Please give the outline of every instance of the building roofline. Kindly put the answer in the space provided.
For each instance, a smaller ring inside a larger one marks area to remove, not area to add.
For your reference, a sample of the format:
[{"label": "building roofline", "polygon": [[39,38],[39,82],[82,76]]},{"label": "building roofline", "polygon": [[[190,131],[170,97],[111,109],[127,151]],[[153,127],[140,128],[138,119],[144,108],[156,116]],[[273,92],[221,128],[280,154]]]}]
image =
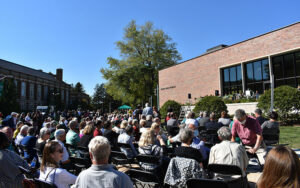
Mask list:
[{"label": "building roofline", "polygon": [[[42,78],[50,81],[59,81],[56,79],[56,75],[52,73],[50,75],[50,71],[49,73],[47,73],[41,70],[39,70],[32,68],[22,65],[6,60],[2,59],[0,59],[0,63],[2,61],[4,61],[8,63],[14,64],[14,65],[29,69],[30,69],[37,72],[49,75],[53,76],[55,80],[51,80],[46,78]],[[72,84],[69,84],[63,81],[60,81],[63,83],[70,86]],[[30,76],[34,76],[36,75],[32,75]],[[36,77],[38,77],[37,75]]]},{"label": "building roofline", "polygon": [[207,52],[193,58],[191,58],[189,59],[174,65],[167,67],[163,69],[159,70],[159,72],[166,69],[177,66],[178,65],[180,65],[187,62],[209,54],[215,53],[215,52],[223,50],[229,48],[238,44],[243,43],[250,40],[266,35],[272,33],[289,27],[297,24],[300,24],[300,21],[293,23],[289,25],[276,29],[260,35],[244,40],[225,47],[211,52]]}]

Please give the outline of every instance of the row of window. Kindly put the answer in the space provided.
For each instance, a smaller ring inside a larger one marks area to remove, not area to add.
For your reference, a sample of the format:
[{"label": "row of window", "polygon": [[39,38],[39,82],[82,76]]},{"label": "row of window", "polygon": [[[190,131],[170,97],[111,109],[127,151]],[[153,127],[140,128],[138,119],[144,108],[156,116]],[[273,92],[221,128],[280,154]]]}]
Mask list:
[{"label": "row of window", "polygon": [[[282,85],[289,85],[293,87],[297,87],[297,85],[300,85],[300,51],[292,53],[277,56],[272,58],[272,70],[274,75],[275,83],[275,87]],[[268,59],[261,60],[244,64],[245,78],[246,89],[249,89],[253,91],[257,91],[261,93],[270,88],[270,72],[269,63]],[[237,93],[242,93],[242,72],[241,65],[236,66],[230,67],[222,69],[223,87],[223,94],[225,95]]]},{"label": "row of window", "polygon": [[[29,84],[25,82],[21,82],[21,97],[24,98],[26,97],[26,85],[28,85]],[[42,87],[41,85],[37,85],[36,98],[37,100],[41,100],[42,98]],[[34,99],[34,85],[35,84],[31,83],[29,85],[29,97],[30,99]],[[43,88],[44,90],[44,94],[43,99],[47,99],[48,95],[48,86],[44,86]],[[61,90],[61,100],[64,100],[65,98],[65,90]],[[68,99],[69,95],[68,91],[66,91],[66,101],[68,104]],[[55,89],[51,88],[50,87],[50,91],[52,91]]]}]

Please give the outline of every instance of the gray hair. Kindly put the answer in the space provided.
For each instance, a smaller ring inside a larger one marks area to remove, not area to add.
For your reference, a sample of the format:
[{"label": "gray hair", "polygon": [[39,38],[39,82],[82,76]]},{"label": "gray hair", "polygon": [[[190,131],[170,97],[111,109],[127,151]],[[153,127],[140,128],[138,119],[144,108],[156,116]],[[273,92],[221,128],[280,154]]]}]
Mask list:
[{"label": "gray hair", "polygon": [[29,127],[28,125],[23,125],[20,130],[20,134],[21,133],[26,130],[27,132]]},{"label": "gray hair", "polygon": [[217,133],[221,140],[230,140],[232,136],[231,132],[229,127],[224,126],[220,128],[217,132]]},{"label": "gray hair", "polygon": [[193,131],[190,129],[186,128],[182,130],[181,129],[180,135],[180,139],[182,143],[188,143],[188,141],[190,141],[193,137]]},{"label": "gray hair", "polygon": [[111,148],[110,144],[107,138],[106,138],[102,136],[95,136],[90,142],[88,146],[89,150],[89,151],[92,155],[93,156],[93,160],[97,162],[100,162],[104,160],[108,160],[110,154]]},{"label": "gray hair", "polygon": [[45,127],[44,126],[41,130],[40,128],[40,138],[43,138],[43,136],[50,132],[50,129],[49,129]]},{"label": "gray hair", "polygon": [[78,121],[72,120],[69,122],[69,127],[70,129],[74,129],[78,123],[76,122]]},{"label": "gray hair", "polygon": [[54,135],[57,140],[59,140],[60,137],[66,133],[64,129],[59,129],[55,131]]},{"label": "gray hair", "polygon": [[240,119],[244,117],[245,115],[246,117],[246,114],[244,110],[243,109],[239,109],[235,111],[235,115],[236,119]]}]

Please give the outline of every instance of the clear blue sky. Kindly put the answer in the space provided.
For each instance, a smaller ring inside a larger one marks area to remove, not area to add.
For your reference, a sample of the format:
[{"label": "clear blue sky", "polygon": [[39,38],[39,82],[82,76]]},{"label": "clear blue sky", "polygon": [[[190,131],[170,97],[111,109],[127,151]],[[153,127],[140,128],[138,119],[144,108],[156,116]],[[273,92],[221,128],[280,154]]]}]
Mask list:
[{"label": "clear blue sky", "polygon": [[300,21],[300,0],[251,0],[246,1],[238,0],[208,0],[204,1],[198,0],[153,0],[149,1],[143,0],[57,0],[0,0],[0,59],[11,61],[15,63],[49,72],[55,73],[56,68],[64,68],[63,80],[69,83],[81,82],[88,94],[93,95],[95,84],[105,82],[99,70],[103,67],[107,67],[107,56],[119,57],[119,52],[116,48],[115,42],[123,38],[123,29],[133,18],[140,25],[148,21],[152,21],[156,27],[163,30],[177,43],[177,47],[184,61],[204,53],[207,49],[220,44],[230,45],[285,26]]}]

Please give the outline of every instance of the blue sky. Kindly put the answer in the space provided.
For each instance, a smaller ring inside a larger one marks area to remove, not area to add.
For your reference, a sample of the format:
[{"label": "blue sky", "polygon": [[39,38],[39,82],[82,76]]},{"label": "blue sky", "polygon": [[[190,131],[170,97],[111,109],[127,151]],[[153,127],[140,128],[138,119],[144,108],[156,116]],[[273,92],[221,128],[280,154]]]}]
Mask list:
[{"label": "blue sky", "polygon": [[288,0],[284,1],[270,0],[251,0],[246,1],[236,0],[223,1],[219,0],[153,0],[149,1],[143,0],[112,0],[106,1],[92,0],[0,0],[0,59],[11,61],[15,63],[49,72],[55,73],[57,68],[64,68],[63,80],[69,83],[81,82],[88,94],[93,95],[95,84],[105,82],[99,70],[103,67],[107,67],[107,56],[118,57],[120,52],[116,49],[115,42],[122,39],[124,27],[133,19],[140,25],[148,21],[153,21],[155,28],[164,30],[177,44],[177,48],[182,56],[182,61],[195,57],[203,53],[209,48],[221,44],[230,45],[291,24],[300,21],[300,0]]}]

